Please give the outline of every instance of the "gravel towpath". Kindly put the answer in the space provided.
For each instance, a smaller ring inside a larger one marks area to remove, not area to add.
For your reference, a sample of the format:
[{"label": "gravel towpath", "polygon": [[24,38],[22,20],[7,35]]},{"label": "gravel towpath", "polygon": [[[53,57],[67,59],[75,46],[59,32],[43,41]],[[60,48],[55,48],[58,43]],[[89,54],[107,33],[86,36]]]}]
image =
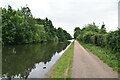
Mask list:
[{"label": "gravel towpath", "polygon": [[75,40],[74,47],[74,55],[72,71],[72,78],[118,78],[118,75],[116,71],[112,71],[114,70],[111,68],[106,64],[101,61],[98,57],[94,55],[90,52],[83,48],[78,42],[78,41]]}]

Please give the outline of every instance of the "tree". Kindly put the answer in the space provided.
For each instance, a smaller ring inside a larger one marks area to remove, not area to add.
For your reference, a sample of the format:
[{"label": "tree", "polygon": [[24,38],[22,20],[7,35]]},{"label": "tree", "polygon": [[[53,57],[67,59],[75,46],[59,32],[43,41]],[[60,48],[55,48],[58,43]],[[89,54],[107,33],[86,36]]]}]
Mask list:
[{"label": "tree", "polygon": [[77,26],[74,30],[74,38],[75,40],[80,33],[81,33],[81,29],[78,27]]},{"label": "tree", "polygon": [[103,23],[100,30],[100,34],[105,34],[106,32],[106,30],[104,22]]},{"label": "tree", "polygon": [[108,48],[115,52],[119,52],[120,51],[119,47],[120,49],[119,41],[120,43],[120,38],[119,33],[120,35],[120,31],[119,27],[118,30],[110,32],[106,32],[105,24],[103,23],[101,27],[101,29],[100,29],[94,24],[89,24],[83,28],[81,29],[79,34],[76,33],[78,29],[79,32],[79,28],[76,28],[74,29],[75,33],[74,34],[77,40],[82,41],[82,42],[92,44],[97,46],[104,47]]},{"label": "tree", "polygon": [[31,12],[31,11],[28,6],[24,7],[20,8],[22,9],[15,10],[11,8],[13,7],[9,6],[8,5],[8,9],[2,8],[2,40],[4,44],[21,44],[32,43],[41,42],[50,41],[54,41],[58,42],[58,41],[62,42],[66,41],[71,38],[71,35],[61,28],[59,29],[54,28],[53,23],[52,25],[52,21],[47,18],[43,19],[38,18],[34,18]]}]

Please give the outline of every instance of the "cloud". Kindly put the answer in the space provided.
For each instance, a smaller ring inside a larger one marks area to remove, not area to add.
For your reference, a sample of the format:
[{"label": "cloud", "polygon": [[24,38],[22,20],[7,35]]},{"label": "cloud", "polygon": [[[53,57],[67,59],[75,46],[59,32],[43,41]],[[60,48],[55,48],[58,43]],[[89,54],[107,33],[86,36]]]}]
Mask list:
[{"label": "cloud", "polygon": [[2,0],[2,7],[9,4],[14,8],[16,9],[22,7],[20,6],[25,6],[27,3],[30,8],[32,12],[34,17],[38,17],[43,18],[47,17],[52,20],[55,27],[61,27],[66,30],[72,35],[75,27],[78,26],[81,28],[86,24],[91,23],[94,21],[97,25],[101,25],[104,20],[106,27],[108,31],[117,29],[118,25],[118,0],[85,0]]}]

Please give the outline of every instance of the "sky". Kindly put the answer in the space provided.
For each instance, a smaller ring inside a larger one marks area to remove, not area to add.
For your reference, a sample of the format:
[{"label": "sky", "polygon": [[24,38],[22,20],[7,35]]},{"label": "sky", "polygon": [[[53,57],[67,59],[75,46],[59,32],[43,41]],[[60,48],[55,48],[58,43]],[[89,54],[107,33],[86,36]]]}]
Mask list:
[{"label": "sky", "polygon": [[95,22],[98,27],[99,25],[99,29],[104,21],[107,31],[113,31],[117,29],[118,25],[118,1],[120,0],[0,0],[0,7],[6,7],[7,9],[7,5],[11,5],[13,9],[17,9],[23,7],[27,5],[31,10],[32,13],[34,17],[44,19],[47,17],[48,19],[52,20],[54,27],[59,28],[57,27],[61,27],[67,31],[72,35],[74,34],[74,28],[77,27],[83,28],[86,25]]}]

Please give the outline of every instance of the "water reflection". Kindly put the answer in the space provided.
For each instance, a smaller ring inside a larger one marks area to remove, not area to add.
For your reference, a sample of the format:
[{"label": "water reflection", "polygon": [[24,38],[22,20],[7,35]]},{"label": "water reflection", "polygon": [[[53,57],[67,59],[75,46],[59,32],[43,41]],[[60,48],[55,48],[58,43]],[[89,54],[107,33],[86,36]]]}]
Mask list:
[{"label": "water reflection", "polygon": [[[36,44],[21,45],[13,46],[3,46],[2,62],[3,64],[2,63],[2,68],[3,72],[2,70],[3,77],[12,78],[18,77],[19,75],[19,78],[28,78],[28,77],[32,71],[33,73],[34,71],[34,69],[35,71],[37,64],[39,68],[41,64],[42,65],[45,64],[51,61],[52,57],[56,55],[56,53],[60,53],[62,50],[66,49],[66,48],[69,44],[71,42],[67,42],[65,43],[52,43]],[[48,65],[51,63],[47,64]]]}]

